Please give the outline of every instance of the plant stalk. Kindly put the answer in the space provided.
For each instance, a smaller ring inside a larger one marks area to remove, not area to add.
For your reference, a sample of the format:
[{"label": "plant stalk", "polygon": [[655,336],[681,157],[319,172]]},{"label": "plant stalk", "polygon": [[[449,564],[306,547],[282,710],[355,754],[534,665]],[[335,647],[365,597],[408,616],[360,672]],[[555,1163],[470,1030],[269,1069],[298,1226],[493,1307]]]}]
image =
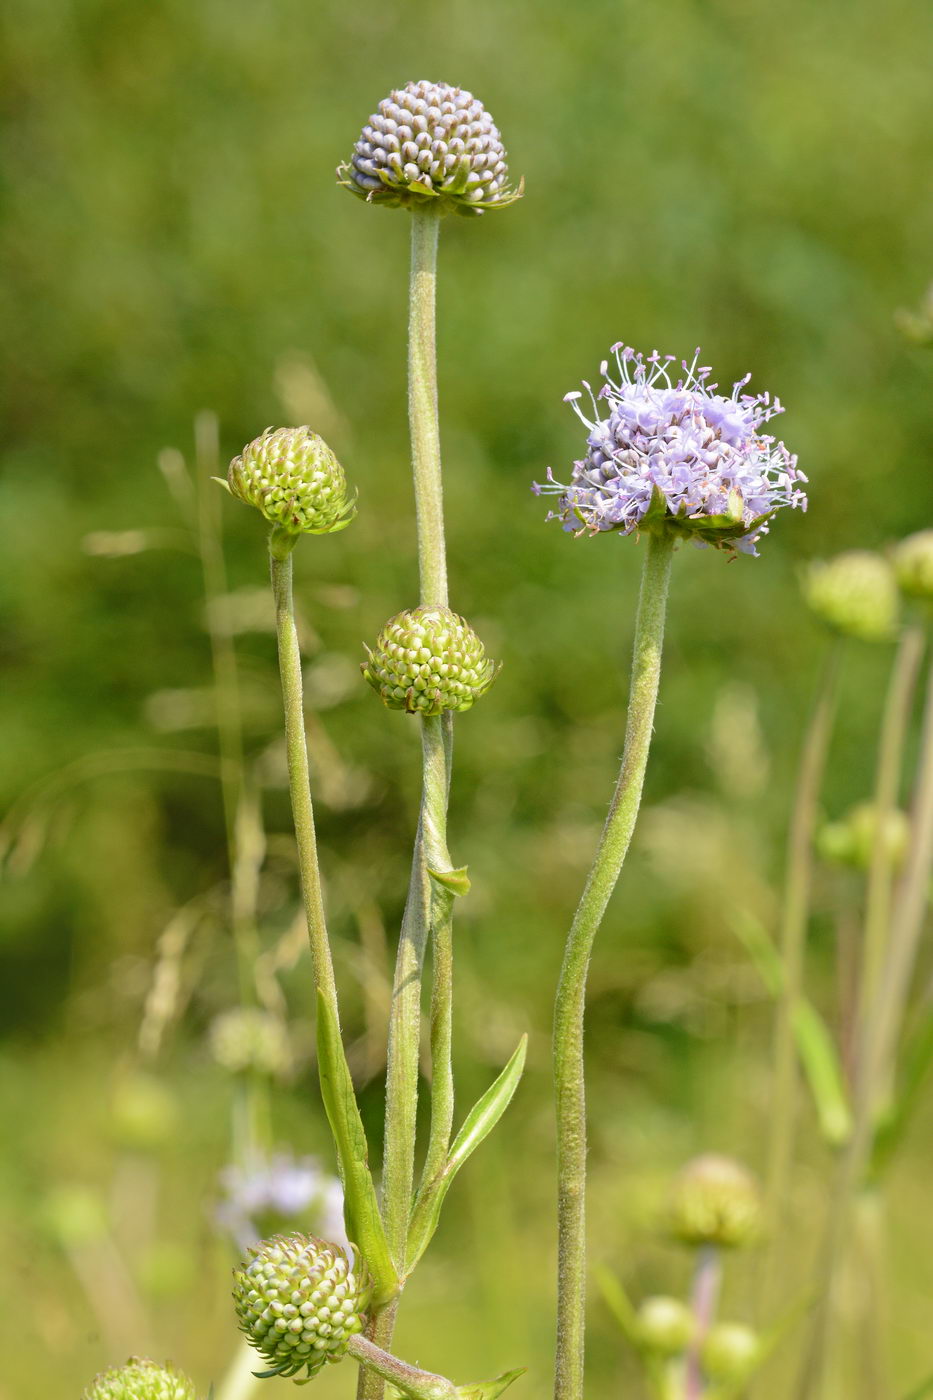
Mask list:
[{"label": "plant stalk", "polygon": [[686,1357],[684,1400],[703,1400],[704,1386],[700,1357],[703,1342],[714,1321],[721,1286],[722,1266],[720,1251],[714,1247],[708,1246],[700,1249],[697,1258],[691,1294],[691,1308],[695,1324],[694,1334]]},{"label": "plant stalk", "polygon": [[647,537],[636,621],[633,666],[621,769],[597,851],[568,936],[555,1006],[554,1046],[558,1155],[558,1312],[555,1387],[556,1400],[583,1400],[586,1256],[585,1220],[586,1134],[584,1059],[584,1024],[586,981],[592,945],[627,855],[640,804],[658,692],[673,539],[663,533]]},{"label": "plant stalk", "polygon": [[445,1377],[416,1368],[396,1357],[364,1336],[356,1335],[351,1337],[347,1345],[347,1352],[357,1360],[363,1368],[372,1372],[383,1381],[388,1381],[413,1400],[455,1400],[457,1393],[456,1387]]}]

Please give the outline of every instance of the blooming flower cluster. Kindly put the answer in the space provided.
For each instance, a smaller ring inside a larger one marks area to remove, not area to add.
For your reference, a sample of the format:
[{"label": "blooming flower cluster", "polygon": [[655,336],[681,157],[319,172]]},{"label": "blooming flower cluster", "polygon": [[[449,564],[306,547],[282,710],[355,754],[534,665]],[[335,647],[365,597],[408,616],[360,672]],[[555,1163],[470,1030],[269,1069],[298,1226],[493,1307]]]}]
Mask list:
[{"label": "blooming flower cluster", "polygon": [[215,1222],[244,1251],[264,1237],[299,1224],[310,1225],[340,1245],[346,1244],[343,1217],[343,1192],[339,1181],[328,1175],[313,1157],[296,1158],[282,1152],[267,1161],[260,1160],[248,1167],[230,1165],[223,1169],[220,1179],[223,1194],[214,1211]]},{"label": "blooming flower cluster", "polygon": [[[783,409],[769,394],[752,395],[743,392],[750,375],[736,383],[728,398],[709,382],[710,368],[699,366],[699,350],[675,382],[670,372],[673,356],[661,357],[656,351],[647,357],[620,343],[612,348],[619,378],[614,378],[607,360],[600,365],[604,383],[597,395],[584,383],[592,404],[592,421],[580,405],[580,391],[566,395],[587,431],[587,452],[574,466],[569,486],[556,482],[549,468],[547,482],[533,487],[534,491],[559,495],[558,508],[547,517],[560,519],[567,531],[595,533],[665,527],[702,543],[753,554],[775,511],[784,506],[806,508],[806,496],[799,483],[807,481],[785,445],[760,429]],[[600,416],[603,402],[608,408],[608,417]]]}]

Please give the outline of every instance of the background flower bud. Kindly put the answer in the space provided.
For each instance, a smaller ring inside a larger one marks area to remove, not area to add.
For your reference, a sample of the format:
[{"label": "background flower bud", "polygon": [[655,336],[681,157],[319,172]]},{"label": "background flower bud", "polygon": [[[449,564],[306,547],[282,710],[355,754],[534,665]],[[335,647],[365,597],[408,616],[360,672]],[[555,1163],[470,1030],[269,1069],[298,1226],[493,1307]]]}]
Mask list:
[{"label": "background flower bud", "polygon": [[126,1365],[98,1375],[84,1393],[82,1400],[197,1400],[194,1385],[188,1378],[169,1365],[160,1365],[148,1360],[132,1358]]},{"label": "background flower bud", "polygon": [[751,1174],[740,1164],[731,1159],[708,1153],[693,1160],[676,1176],[671,1192],[668,1211],[669,1229],[674,1238],[687,1245],[737,1248],[751,1241],[759,1229],[761,1210],[758,1186]]},{"label": "background flower bud", "polygon": [[691,1311],[680,1299],[664,1296],[654,1296],[644,1300],[638,1310],[637,1321],[638,1337],[644,1350],[663,1357],[677,1356],[687,1350],[695,1331],[695,1322]]},{"label": "background flower bud", "polygon": [[486,657],[483,645],[467,621],[449,609],[420,607],[412,611],[401,612],[386,623],[361,670],[365,678],[388,707],[429,716],[448,711],[466,711],[490,688],[498,672],[497,666]]},{"label": "background flower bud", "polygon": [[417,81],[390,93],[365,125],[349,162],[337,168],[343,185],[368,202],[413,208],[426,207],[472,214],[513,203],[522,191],[509,189],[506,156],[498,130],[482,103],[466,90],[446,84]]},{"label": "background flower bud", "polygon": [[897,583],[902,592],[909,597],[933,602],[933,529],[928,529],[911,535],[897,544],[891,554]]},{"label": "background flower bud", "polygon": [[287,1073],[291,1066],[291,1052],[285,1026],[272,1014],[258,1008],[233,1008],[216,1017],[210,1026],[209,1039],[211,1053],[218,1064],[232,1073],[255,1071],[272,1076],[279,1076]]},{"label": "background flower bud", "polygon": [[813,613],[836,632],[866,641],[885,641],[893,635],[897,621],[899,602],[894,572],[887,560],[877,553],[857,550],[843,553],[828,561],[815,561],[807,568],[803,584],[805,600]]},{"label": "background flower bud", "polygon": [[885,842],[887,859],[893,869],[899,869],[903,864],[910,840],[910,823],[907,814],[899,809],[893,809],[887,812],[883,831],[879,832],[877,811],[874,803],[866,802],[851,809],[841,821],[824,824],[817,836],[817,849],[821,857],[829,863],[851,865],[864,870],[870,866],[875,843],[880,838]]},{"label": "background flower bud", "polygon": [[234,1272],[234,1302],[241,1330],[277,1374],[291,1378],[305,1369],[309,1378],[317,1373],[327,1361],[336,1362],[344,1355],[349,1338],[363,1329],[362,1315],[368,1302],[369,1288],[362,1264],[355,1250],[352,1261],[340,1249],[312,1236],[297,1234],[276,1236],[261,1243]]},{"label": "background flower bud", "polygon": [[343,469],[326,443],[307,426],[295,428],[269,429],[248,445],[230,464],[226,484],[232,495],[260,510],[267,520],[292,534],[322,534],[344,529],[356,514],[355,496],[351,496]]},{"label": "background flower bud", "polygon": [[750,1376],[760,1358],[760,1341],[755,1331],[745,1325],[736,1323],[720,1323],[713,1327],[706,1336],[701,1351],[701,1363],[707,1378],[717,1381],[738,1382]]}]

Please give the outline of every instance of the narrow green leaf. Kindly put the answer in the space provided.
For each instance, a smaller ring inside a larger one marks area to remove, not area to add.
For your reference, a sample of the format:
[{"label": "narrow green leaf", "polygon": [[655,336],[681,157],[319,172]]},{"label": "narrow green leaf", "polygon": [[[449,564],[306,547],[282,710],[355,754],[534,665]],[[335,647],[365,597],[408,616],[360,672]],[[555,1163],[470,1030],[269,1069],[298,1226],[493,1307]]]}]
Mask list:
[{"label": "narrow green leaf", "polygon": [[399,1280],[391,1259],[378,1206],[377,1196],[368,1165],[368,1147],[336,1019],[320,990],[318,996],[317,1043],[319,1076],[323,1101],[336,1148],[341,1179],[344,1187],[344,1211],[348,1237],[360,1250],[374,1282],[373,1302],[383,1304],[398,1292]]},{"label": "narrow green leaf", "polygon": [[420,1258],[436,1230],[443,1202],[451,1183],[459,1169],[499,1121],[515,1092],[524,1068],[528,1036],[523,1036],[515,1052],[499,1076],[481,1097],[468,1115],[454,1140],[442,1169],[419,1190],[414,1204],[408,1236],[407,1269],[411,1270]]},{"label": "narrow green leaf", "polygon": [[495,1400],[517,1379],[528,1371],[525,1366],[508,1371],[489,1381],[475,1383],[457,1387],[457,1395],[463,1400]]},{"label": "narrow green leaf", "polygon": [[454,870],[439,871],[429,867],[428,872],[431,878],[454,896],[464,896],[469,892],[471,885],[468,875],[467,866]]},{"label": "narrow green leaf", "polygon": [[[852,1118],[839,1057],[829,1028],[816,1007],[806,997],[801,997],[794,1009],[792,1021],[798,1055],[814,1102],[823,1135],[829,1145],[837,1147],[846,1142],[851,1134]],[[770,937],[757,921],[746,915],[735,923],[736,932],[752,959],[766,987],[774,997],[780,996],[785,982],[784,967]]]},{"label": "narrow green leaf", "polygon": [[883,1173],[904,1137],[916,1107],[921,1100],[923,1089],[933,1064],[933,1016],[927,1015],[907,1046],[904,1055],[904,1066],[897,1083],[895,1100],[877,1128],[871,1163],[871,1174],[875,1179]]},{"label": "narrow green leaf", "polygon": [[636,1310],[617,1275],[605,1266],[597,1266],[595,1273],[596,1280],[607,1306],[627,1338],[637,1349],[641,1350],[641,1341]]}]

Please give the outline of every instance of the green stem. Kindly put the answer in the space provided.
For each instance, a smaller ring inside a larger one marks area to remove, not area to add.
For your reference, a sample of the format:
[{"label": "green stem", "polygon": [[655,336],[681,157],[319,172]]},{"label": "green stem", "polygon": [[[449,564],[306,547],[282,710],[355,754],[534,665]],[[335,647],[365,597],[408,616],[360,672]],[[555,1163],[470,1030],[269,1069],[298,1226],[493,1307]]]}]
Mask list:
[{"label": "green stem", "polygon": [[348,1342],[346,1351],[360,1363],[361,1367],[370,1370],[383,1381],[389,1381],[411,1400],[454,1400],[457,1394],[456,1387],[445,1377],[416,1368],[401,1360],[363,1336],[355,1335]]},{"label": "green stem", "polygon": [[874,796],[875,837],[872,850],[867,883],[863,958],[856,1026],[866,1026],[876,1001],[884,963],[890,923],[892,880],[891,848],[886,836],[891,814],[897,804],[905,737],[909,722],[916,681],[924,645],[923,628],[916,624],[905,629],[896,654],[883,715]]},{"label": "green stem", "polygon": [[[434,733],[423,720],[423,793],[408,893],[397,952],[388,1036],[382,1212],[390,1251],[399,1273],[404,1278],[408,1230],[414,1187],[422,981],[426,945],[431,933],[433,895],[423,841],[429,832],[444,835],[451,738],[450,721],[442,727],[446,754],[442,809],[432,767],[437,750]],[[411,249],[408,348],[408,406],[416,516],[421,606],[446,607],[448,600],[436,367],[436,279],[439,215],[416,210],[411,213]],[[449,949],[442,933],[439,957],[435,946],[435,968],[441,968],[442,987],[435,991],[431,1025],[440,1028],[450,1015],[437,998],[450,998]],[[391,1341],[395,1306],[381,1318],[377,1312],[373,1324],[385,1346]],[[358,1400],[381,1400],[381,1385],[373,1386],[365,1371],[361,1373]]]},{"label": "green stem", "polygon": [[695,1324],[695,1329],[686,1358],[684,1400],[703,1400],[704,1386],[700,1357],[703,1343],[714,1322],[721,1287],[722,1264],[720,1251],[716,1247],[708,1246],[700,1249],[697,1257],[691,1293],[691,1309]]},{"label": "green stem", "polygon": [[828,651],[803,747],[788,838],[787,862],[779,942],[783,976],[775,1029],[773,1087],[766,1186],[767,1216],[775,1227],[783,1212],[794,1143],[798,1084],[794,1021],[801,994],[812,879],[813,838],[820,796],[837,705],[841,647],[837,640]]},{"label": "green stem", "polygon": [[[384,1307],[371,1312],[367,1322],[365,1335],[368,1341],[384,1351],[390,1345],[394,1331],[398,1302],[397,1297]],[[380,1373],[365,1366],[360,1366],[357,1389],[357,1400],[380,1400],[384,1392],[384,1377]]]},{"label": "green stem", "polygon": [[593,864],[569,933],[556,999],[554,1035],[554,1061],[557,1118],[559,1206],[558,1318],[555,1387],[556,1400],[582,1400],[584,1379],[586,1127],[584,1065],[584,1020],[587,971],[593,942],[620,873],[630,843],[640,803],[657,699],[673,541],[668,535],[648,535],[639,597],[625,741],[619,777]]},{"label": "green stem", "polygon": [[[452,1059],[453,943],[452,939],[454,894],[436,881],[432,881],[431,902],[432,976],[431,1041],[431,1124],[422,1180],[428,1182],[442,1169],[450,1143],[454,1110],[454,1091]],[[442,717],[427,717],[422,726],[424,790],[421,827],[427,864],[431,871],[443,873],[452,869],[446,835],[449,766]]]},{"label": "green stem", "polygon": [[292,553],[294,539],[274,530],[270,539],[270,566],[275,605],[280,675],[284,702],[287,762],[292,810],[297,843],[301,885],[310,942],[315,983],[328,1002],[339,1025],[336,985],[326,927],[312,803],[303,704],[301,661],[294,610]]}]

